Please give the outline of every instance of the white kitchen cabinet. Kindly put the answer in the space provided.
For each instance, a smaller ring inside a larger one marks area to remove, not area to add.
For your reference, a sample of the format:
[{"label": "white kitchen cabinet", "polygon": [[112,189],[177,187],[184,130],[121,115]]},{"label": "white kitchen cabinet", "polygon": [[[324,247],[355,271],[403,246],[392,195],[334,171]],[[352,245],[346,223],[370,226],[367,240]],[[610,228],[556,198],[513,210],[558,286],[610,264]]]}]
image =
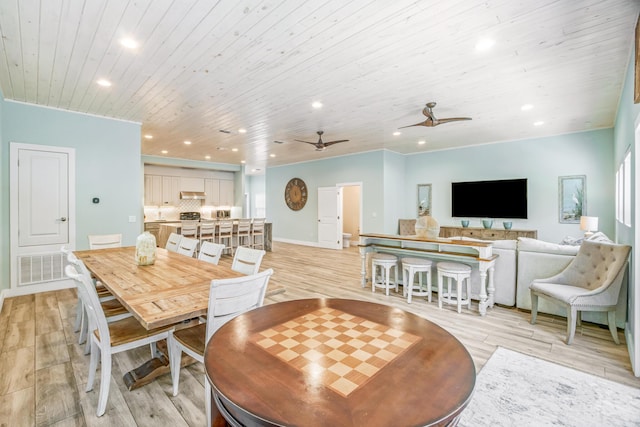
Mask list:
[{"label": "white kitchen cabinet", "polygon": [[180,177],[168,176],[162,176],[162,206],[178,206],[180,202]]},{"label": "white kitchen cabinet", "polygon": [[217,206],[220,204],[219,179],[204,179],[204,190],[206,194],[205,201],[204,205],[211,206]]},{"label": "white kitchen cabinet", "polygon": [[144,175],[144,205],[151,206],[158,206],[162,205],[163,197],[163,177],[158,175]]},{"label": "white kitchen cabinet", "polygon": [[206,192],[205,187],[205,178],[190,177],[186,177],[182,176],[184,177],[180,177],[180,191],[199,192]]},{"label": "white kitchen cabinet", "polygon": [[220,206],[229,206],[229,207],[234,205],[234,182],[230,180],[220,180],[219,182]]}]

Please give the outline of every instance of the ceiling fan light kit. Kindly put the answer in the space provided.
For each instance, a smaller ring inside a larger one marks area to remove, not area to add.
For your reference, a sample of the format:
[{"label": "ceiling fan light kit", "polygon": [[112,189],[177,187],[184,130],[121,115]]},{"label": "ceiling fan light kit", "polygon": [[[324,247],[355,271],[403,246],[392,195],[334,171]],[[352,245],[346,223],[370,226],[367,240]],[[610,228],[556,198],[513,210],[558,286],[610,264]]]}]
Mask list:
[{"label": "ceiling fan light kit", "polygon": [[433,127],[446,123],[457,121],[462,121],[473,120],[468,117],[459,117],[449,118],[437,119],[433,113],[433,109],[436,105],[436,102],[428,102],[422,111],[423,115],[427,117],[425,121],[411,125],[400,127],[399,129],[410,127],[418,126]]}]

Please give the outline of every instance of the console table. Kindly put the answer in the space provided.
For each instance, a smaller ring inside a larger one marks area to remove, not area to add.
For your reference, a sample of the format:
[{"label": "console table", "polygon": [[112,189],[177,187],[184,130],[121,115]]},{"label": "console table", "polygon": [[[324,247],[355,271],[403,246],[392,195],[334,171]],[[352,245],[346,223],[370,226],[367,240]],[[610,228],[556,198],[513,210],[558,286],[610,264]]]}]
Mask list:
[{"label": "console table", "polygon": [[524,237],[537,239],[537,230],[492,229],[487,229],[479,227],[463,227],[441,226],[440,229],[440,237],[446,238],[459,237],[467,237],[488,240],[517,240],[518,237]]},{"label": "console table", "polygon": [[493,274],[496,260],[498,256],[492,253],[492,243],[440,238],[436,239],[429,239],[416,236],[387,235],[383,234],[360,234],[360,244],[362,288],[366,286],[367,280],[366,275],[367,253],[376,252],[394,253],[405,256],[417,256],[441,260],[456,261],[476,266],[479,270],[481,280],[479,311],[482,316],[486,315],[486,308],[494,306],[494,297],[495,289],[493,279]]}]

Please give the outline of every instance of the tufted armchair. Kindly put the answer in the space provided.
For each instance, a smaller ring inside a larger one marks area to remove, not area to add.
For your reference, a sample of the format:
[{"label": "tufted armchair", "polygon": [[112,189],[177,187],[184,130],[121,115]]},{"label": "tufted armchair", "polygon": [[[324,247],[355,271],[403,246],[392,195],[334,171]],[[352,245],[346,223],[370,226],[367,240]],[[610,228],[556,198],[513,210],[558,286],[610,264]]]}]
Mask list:
[{"label": "tufted armchair", "polygon": [[550,278],[533,280],[530,285],[531,301],[531,324],[535,324],[537,315],[538,303],[538,297],[542,296],[563,305],[567,308],[567,344],[571,344],[575,334],[576,323],[579,319],[580,311],[607,311],[609,328],[615,342],[619,344],[615,320],[615,311],[619,293],[626,269],[630,246],[601,242],[584,241],[575,257],[565,270]]}]

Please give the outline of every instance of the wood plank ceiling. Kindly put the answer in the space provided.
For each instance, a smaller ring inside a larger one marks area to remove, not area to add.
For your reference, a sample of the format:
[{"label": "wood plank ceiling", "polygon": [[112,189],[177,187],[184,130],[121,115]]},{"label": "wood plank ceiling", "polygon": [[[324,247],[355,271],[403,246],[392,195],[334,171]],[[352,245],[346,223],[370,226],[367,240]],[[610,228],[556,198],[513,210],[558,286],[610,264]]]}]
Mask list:
[{"label": "wood plank ceiling", "polygon": [[[247,170],[385,148],[403,154],[612,127],[631,53],[640,3],[636,0],[452,0],[448,1],[382,0],[272,0],[239,2],[234,0],[3,0],[0,4],[0,86],[5,99],[140,122],[143,154],[236,164],[246,161]],[[437,117],[468,116],[474,120],[431,127],[411,127],[394,136],[396,128],[425,120],[421,110],[429,100],[439,103],[434,110]],[[294,139],[316,142],[318,130],[325,130],[324,140],[349,139],[322,152]],[[496,41],[492,48],[479,53],[475,44],[485,37]],[[128,50],[119,43],[124,36],[135,39],[140,46]],[[113,82],[109,88],[95,84],[99,78]],[[324,104],[320,109],[311,107],[314,100]],[[532,110],[521,111],[523,104],[533,104]]]}]

